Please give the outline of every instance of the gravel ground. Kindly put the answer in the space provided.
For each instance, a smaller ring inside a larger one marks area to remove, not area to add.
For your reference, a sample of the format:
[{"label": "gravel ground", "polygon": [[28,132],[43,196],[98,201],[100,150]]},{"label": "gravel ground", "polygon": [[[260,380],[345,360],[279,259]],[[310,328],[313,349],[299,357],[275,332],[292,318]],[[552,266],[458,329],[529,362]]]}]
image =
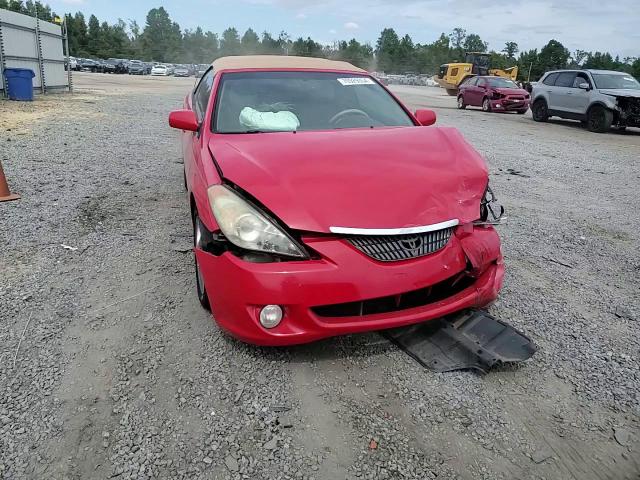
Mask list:
[{"label": "gravel ground", "polygon": [[[409,105],[434,107],[441,125],[455,125],[488,160],[494,189],[508,209],[509,222],[501,228],[507,271],[504,291],[490,312],[529,334],[541,348],[530,361],[481,376],[466,372],[439,374],[427,371],[375,333],[339,338],[295,348],[267,349],[246,346],[222,334],[196,301],[188,208],[182,187],[182,167],[178,135],[167,127],[167,112],[179,106],[191,80],[78,74],[74,81],[83,94],[40,99],[30,106],[1,102],[0,155],[12,187],[23,199],[0,205],[0,479],[149,479],[153,478],[286,479],[622,479],[640,479],[640,208],[640,131],[592,135],[571,122],[534,123],[530,117],[455,110],[453,100],[432,87],[393,87]],[[26,110],[46,104],[48,113],[24,115]]]}]

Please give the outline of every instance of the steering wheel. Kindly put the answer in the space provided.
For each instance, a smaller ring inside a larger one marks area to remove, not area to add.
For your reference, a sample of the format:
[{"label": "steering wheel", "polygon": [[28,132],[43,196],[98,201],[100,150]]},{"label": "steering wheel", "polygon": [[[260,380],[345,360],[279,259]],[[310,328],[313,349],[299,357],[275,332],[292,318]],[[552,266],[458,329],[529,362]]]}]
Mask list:
[{"label": "steering wheel", "polygon": [[337,124],[341,120],[346,117],[351,116],[360,116],[364,117],[369,120],[372,118],[365,112],[361,110],[357,109],[345,109],[332,117],[329,121],[330,124]]}]

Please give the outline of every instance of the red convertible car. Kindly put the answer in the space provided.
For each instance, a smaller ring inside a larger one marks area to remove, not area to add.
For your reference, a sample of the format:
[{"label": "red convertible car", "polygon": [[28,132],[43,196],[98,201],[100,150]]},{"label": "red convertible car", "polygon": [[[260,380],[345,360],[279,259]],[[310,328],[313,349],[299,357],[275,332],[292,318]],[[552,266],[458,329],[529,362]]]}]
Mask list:
[{"label": "red convertible car", "polygon": [[516,111],[519,114],[524,114],[528,110],[530,101],[530,96],[529,92],[521,88],[514,82],[510,79],[496,76],[475,76],[467,79],[460,84],[458,92],[457,103],[459,109],[463,109],[469,106],[476,106],[481,107],[484,112]]},{"label": "red convertible car", "polygon": [[422,322],[470,307],[484,307],[495,300],[502,285],[504,270],[499,238],[493,226],[502,214],[488,185],[488,171],[483,159],[454,128],[428,127],[435,122],[435,114],[427,109],[412,113],[370,74],[345,62],[286,56],[224,57],[215,61],[185,100],[183,109],[170,113],[169,125],[182,131],[185,181],[193,220],[196,284],[200,303],[211,310],[218,325],[242,341],[265,346],[304,343],[331,336],[395,327]]}]

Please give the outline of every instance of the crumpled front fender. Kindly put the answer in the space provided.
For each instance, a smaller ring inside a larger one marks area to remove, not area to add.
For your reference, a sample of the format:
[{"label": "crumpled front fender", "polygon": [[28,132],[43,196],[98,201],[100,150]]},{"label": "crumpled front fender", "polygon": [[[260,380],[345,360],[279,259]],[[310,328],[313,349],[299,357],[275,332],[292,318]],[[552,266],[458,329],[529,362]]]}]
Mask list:
[{"label": "crumpled front fender", "polygon": [[502,264],[502,257],[500,240],[497,231],[491,226],[476,226],[472,224],[468,224],[462,226],[456,230],[456,235],[460,242],[462,248],[472,267],[474,275],[478,275],[485,271],[490,265],[495,263]]},{"label": "crumpled front fender", "polygon": [[494,301],[502,287],[504,279],[504,264],[499,236],[494,227],[490,225],[482,225],[466,224],[459,227],[456,231],[456,236],[459,240],[462,249],[470,264],[470,274],[478,278],[495,266],[495,276],[492,288],[488,291],[482,292],[478,299],[477,307],[484,308]]}]

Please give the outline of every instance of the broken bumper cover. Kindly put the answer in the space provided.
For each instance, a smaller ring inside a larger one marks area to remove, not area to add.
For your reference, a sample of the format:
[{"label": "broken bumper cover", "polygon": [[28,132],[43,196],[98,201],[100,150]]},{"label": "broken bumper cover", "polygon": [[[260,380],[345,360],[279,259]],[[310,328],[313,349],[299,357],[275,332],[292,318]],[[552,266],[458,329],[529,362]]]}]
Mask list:
[{"label": "broken bumper cover", "polygon": [[[430,255],[410,260],[386,263],[371,259],[343,239],[323,237],[304,238],[304,243],[320,255],[321,259],[275,263],[255,263],[244,261],[228,251],[218,256],[200,250],[196,252],[215,320],[225,330],[242,341],[260,345],[286,345],[310,342],[327,337],[410,325],[441,317],[466,308],[486,306],[495,300],[502,285],[504,271],[498,235],[493,227],[466,225],[458,228],[445,248]],[[422,305],[369,314],[332,317],[315,313],[322,307],[393,297],[418,291],[430,291],[429,286],[444,285],[456,276],[465,279],[464,288],[453,289],[451,295],[441,294],[431,303],[428,297]],[[259,312],[263,306],[276,304],[283,308],[284,316],[280,324],[273,329],[264,329],[259,322]]]},{"label": "broken bumper cover", "polygon": [[624,97],[618,97],[616,106],[617,116],[617,123],[622,126],[636,127],[640,127],[640,98]]},{"label": "broken bumper cover", "polygon": [[530,99],[521,100],[501,99],[496,100],[490,100],[492,111],[512,111],[525,110],[529,108]]},{"label": "broken bumper cover", "polygon": [[531,339],[511,326],[494,318],[486,312],[468,309],[434,321],[402,328],[387,330],[384,334],[400,348],[426,367],[438,372],[444,372],[463,369],[472,369],[485,373],[492,367],[499,364],[523,361],[530,358],[538,349]]}]

